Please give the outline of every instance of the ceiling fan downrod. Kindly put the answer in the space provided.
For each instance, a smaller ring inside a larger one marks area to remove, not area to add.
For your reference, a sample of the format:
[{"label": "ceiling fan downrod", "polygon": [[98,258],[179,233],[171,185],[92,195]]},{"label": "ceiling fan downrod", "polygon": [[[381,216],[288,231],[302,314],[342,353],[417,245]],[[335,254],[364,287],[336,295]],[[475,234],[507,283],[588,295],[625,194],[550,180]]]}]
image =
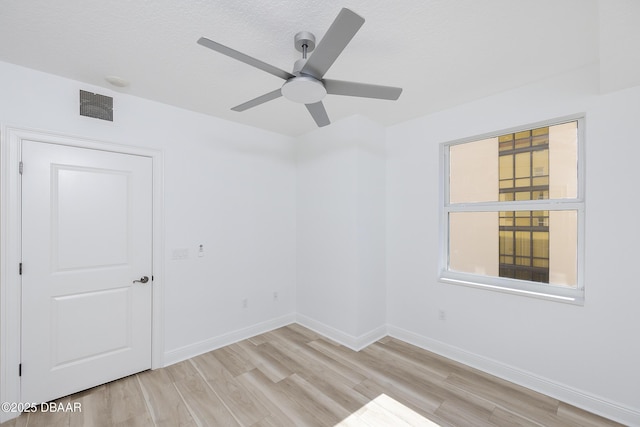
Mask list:
[{"label": "ceiling fan downrod", "polygon": [[312,52],[315,48],[315,36],[311,33],[306,31],[302,31],[297,33],[294,37],[294,45],[296,50],[302,52],[302,58],[307,60],[307,54]]}]

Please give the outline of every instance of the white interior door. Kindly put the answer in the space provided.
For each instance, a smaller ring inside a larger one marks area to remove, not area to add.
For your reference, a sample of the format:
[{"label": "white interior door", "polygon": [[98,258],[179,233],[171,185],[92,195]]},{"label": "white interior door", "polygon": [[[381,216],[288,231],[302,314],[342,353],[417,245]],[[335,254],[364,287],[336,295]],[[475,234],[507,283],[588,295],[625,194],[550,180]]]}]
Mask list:
[{"label": "white interior door", "polygon": [[[22,141],[22,156],[24,167],[22,178],[22,373],[22,402],[44,402],[151,368],[152,242],[152,159],[147,157],[31,141]],[[147,283],[133,282],[145,276],[149,278]]]}]

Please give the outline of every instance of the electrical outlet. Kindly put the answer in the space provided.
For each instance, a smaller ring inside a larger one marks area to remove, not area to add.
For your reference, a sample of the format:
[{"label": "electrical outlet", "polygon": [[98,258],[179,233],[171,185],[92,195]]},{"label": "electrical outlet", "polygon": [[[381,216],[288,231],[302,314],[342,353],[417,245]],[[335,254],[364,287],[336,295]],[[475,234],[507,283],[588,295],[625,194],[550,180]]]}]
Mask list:
[{"label": "electrical outlet", "polygon": [[440,321],[446,321],[446,314],[445,310],[441,309],[438,312],[438,317]]},{"label": "electrical outlet", "polygon": [[242,301],[242,308],[246,309],[247,307],[248,309],[248,298],[244,298]]},{"label": "electrical outlet", "polygon": [[277,291],[274,291],[273,294],[273,301],[276,302],[278,301],[279,296]]}]

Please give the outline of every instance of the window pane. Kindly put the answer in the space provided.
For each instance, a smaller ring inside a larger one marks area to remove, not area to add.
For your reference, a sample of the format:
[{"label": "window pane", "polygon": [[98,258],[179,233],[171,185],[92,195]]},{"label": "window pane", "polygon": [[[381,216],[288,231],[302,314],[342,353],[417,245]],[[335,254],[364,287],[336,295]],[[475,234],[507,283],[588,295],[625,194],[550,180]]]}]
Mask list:
[{"label": "window pane", "polygon": [[512,140],[508,140],[504,141],[500,140],[499,145],[499,151],[505,151],[512,150],[513,148],[513,142]]},{"label": "window pane", "polygon": [[513,192],[509,192],[507,193],[500,193],[500,196],[499,200],[502,201],[513,201],[514,199],[514,194]]},{"label": "window pane", "polygon": [[531,177],[530,160],[530,155],[529,151],[524,153],[520,153],[515,156],[515,172],[516,178],[527,177]]},{"label": "window pane", "polygon": [[[513,232],[509,231],[500,231],[500,251],[501,255],[514,255],[514,247]],[[509,263],[513,263],[510,260]],[[507,262],[506,260],[502,262]],[[507,257],[502,257],[505,258]]]},{"label": "window pane", "polygon": [[549,261],[548,259],[544,259],[534,258],[533,261],[533,266],[535,267],[544,268],[548,269],[549,265]]},{"label": "window pane", "polygon": [[549,211],[549,258],[550,283],[572,287],[577,287],[577,244],[578,218],[577,211]]},{"label": "window pane", "polygon": [[501,180],[513,178],[513,156],[509,155],[504,156],[499,156],[499,164],[500,170],[499,175]]},{"label": "window pane", "polygon": [[577,287],[577,211],[516,211],[482,212],[450,212],[449,270],[498,277],[505,277],[571,287]]},{"label": "window pane", "polygon": [[499,260],[498,256],[499,240],[499,212],[458,212],[449,214],[449,270],[493,276],[497,276]]},{"label": "window pane", "polygon": [[549,154],[548,150],[541,150],[532,152],[532,176],[536,177],[545,176],[549,174],[548,162]]},{"label": "window pane", "polygon": [[[576,121],[569,123],[514,133],[476,141],[448,146],[449,154],[449,203],[465,203],[523,200],[539,200],[577,197],[577,138],[578,130]],[[499,190],[506,190],[512,188],[522,189],[512,197],[502,196]]]},{"label": "window pane", "polygon": [[501,180],[500,183],[500,189],[507,188],[513,188],[513,181],[512,179],[509,179],[505,180]]},{"label": "window pane", "polygon": [[498,201],[499,164],[498,137],[484,140],[449,146],[449,155],[450,174],[449,179],[449,197],[450,203],[460,203]]},{"label": "window pane", "polygon": [[532,180],[532,185],[537,187],[540,186],[548,186],[549,184],[549,177],[545,177],[534,177]]},{"label": "window pane", "polygon": [[549,127],[549,177],[550,199],[571,198],[576,198],[578,193],[577,190],[577,142],[578,130],[577,121]]},{"label": "window pane", "polygon": [[548,199],[548,191],[533,191],[532,194],[532,200],[539,200]]},{"label": "window pane", "polygon": [[549,128],[547,127],[544,127],[542,128],[533,129],[532,131],[532,135],[535,136],[548,135],[549,131]]},{"label": "window pane", "polygon": [[529,256],[531,247],[531,237],[530,232],[524,232],[520,231],[515,233],[515,241],[516,255],[523,256]]},{"label": "window pane", "polygon": [[549,232],[532,232],[533,244],[533,257],[538,258],[549,258]]}]

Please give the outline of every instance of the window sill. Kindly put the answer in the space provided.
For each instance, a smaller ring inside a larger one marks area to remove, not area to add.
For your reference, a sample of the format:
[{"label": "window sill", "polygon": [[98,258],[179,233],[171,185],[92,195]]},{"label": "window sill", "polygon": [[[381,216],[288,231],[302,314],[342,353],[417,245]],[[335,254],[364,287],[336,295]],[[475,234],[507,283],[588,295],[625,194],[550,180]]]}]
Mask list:
[{"label": "window sill", "polygon": [[493,284],[482,283],[454,278],[439,276],[439,282],[446,284],[450,284],[488,290],[498,292],[546,300],[581,306],[584,306],[584,296],[581,291],[577,290],[574,292],[580,295],[560,295],[549,292],[544,292],[540,290],[534,290],[520,289]]}]

